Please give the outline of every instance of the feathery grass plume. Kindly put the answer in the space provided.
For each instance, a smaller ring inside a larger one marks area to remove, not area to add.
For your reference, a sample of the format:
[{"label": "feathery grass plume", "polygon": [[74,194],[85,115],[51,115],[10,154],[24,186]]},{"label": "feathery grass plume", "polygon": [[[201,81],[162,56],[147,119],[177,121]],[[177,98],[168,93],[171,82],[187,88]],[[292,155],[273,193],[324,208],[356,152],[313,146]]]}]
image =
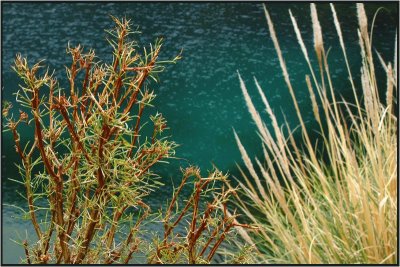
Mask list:
[{"label": "feathery grass plume", "polygon": [[301,126],[302,130],[303,129],[302,133],[304,134],[304,138],[306,139],[307,146],[311,147],[311,143],[308,135],[306,131],[305,132],[305,127],[304,123],[297,101],[292,85],[290,81],[289,75],[287,70],[285,61],[284,61],[280,47],[271,18],[267,9],[265,5],[264,6],[264,10],[270,34],[278,57],[283,75],[286,83],[289,89],[290,94],[293,101],[297,116],[300,122]]},{"label": "feathery grass plume", "polygon": [[316,78],[309,58],[308,53],[301,35],[301,33],[297,24],[297,22],[295,18],[292,14],[291,10],[289,8],[289,13],[296,36],[299,44],[303,53],[305,59],[307,63],[312,76],[316,87],[319,87],[319,85]]},{"label": "feathery grass plume", "polygon": [[365,47],[365,43],[360,30],[359,28],[357,31],[359,42],[361,58],[364,59],[367,57]]},{"label": "feathery grass plume", "polygon": [[310,62],[307,50],[304,43],[299,29],[296,21],[293,15],[292,14],[291,10],[289,8],[289,12],[292,23],[293,24],[297,39],[302,51],[307,62],[310,66]]},{"label": "feathery grass plume", "polygon": [[395,71],[391,66],[391,71],[389,76],[389,64],[391,65],[390,61],[387,65],[387,62],[386,64],[380,53],[376,51],[376,53],[381,64],[381,65],[385,71],[387,75],[387,78],[390,79],[391,83],[391,85],[395,88],[397,88],[397,84],[396,82],[397,80],[395,76]]},{"label": "feathery grass plume", "polygon": [[333,4],[331,2],[330,5],[334,20],[334,23],[336,30],[337,31],[340,44],[343,51],[345,51],[345,47],[343,39],[343,37],[341,29],[340,24],[337,17],[336,11]]},{"label": "feathery grass plume", "polygon": [[[289,168],[287,160],[286,162],[285,142],[286,142],[280,127],[279,126],[276,117],[271,108],[270,105],[257,80],[254,77],[254,81],[263,103],[264,103],[266,110],[266,111],[270,118],[272,122],[272,124],[277,141],[279,150],[275,148],[275,152],[279,161],[281,166],[283,167],[283,171],[285,171],[288,175],[289,173]],[[273,139],[269,135],[269,143],[272,144],[274,143]],[[277,146],[272,145],[275,147]]]},{"label": "feathery grass plume", "polygon": [[[310,95],[315,118],[319,123],[320,137],[318,141],[322,150],[318,151],[308,144],[306,128],[301,125],[302,135],[307,144],[302,146],[290,135],[294,132],[289,128],[289,137],[285,136],[282,131],[275,130],[275,139],[269,133],[266,123],[262,123],[268,138],[261,137],[264,159],[254,159],[260,171],[256,174],[249,156],[235,132],[235,138],[247,169],[253,178],[256,188],[250,184],[250,180],[246,178],[246,184],[239,182],[243,192],[236,197],[243,212],[259,229],[257,233],[248,232],[246,239],[250,237],[261,253],[258,259],[260,263],[297,264],[372,264],[395,264],[398,256],[397,235],[397,141],[397,113],[387,111],[391,103],[396,101],[392,92],[397,88],[394,83],[392,65],[381,62],[387,74],[386,103],[379,98],[370,45],[367,31],[368,27],[363,5],[357,5],[360,24],[359,39],[362,58],[361,85],[363,90],[364,102],[349,103],[343,100],[338,102],[333,96],[329,99],[321,92],[322,88],[317,86],[316,90],[320,94],[314,94],[309,75],[306,76],[306,82]],[[267,22],[287,86],[291,94],[293,90],[268,11],[265,9]],[[259,84],[255,82],[268,114],[272,112]],[[290,13],[302,53],[306,56],[293,14]],[[332,4],[331,6],[338,34],[341,39],[341,30]],[[244,84],[240,84],[247,103],[252,101]],[[265,187],[262,199],[250,192]],[[320,117],[317,103],[320,102],[324,112]],[[313,27],[315,27],[316,6],[310,9],[314,14]],[[345,46],[342,39],[344,60],[347,61]],[[277,124],[274,114],[269,114],[273,124]],[[254,105],[247,105],[252,107],[248,112],[257,113]],[[324,66],[328,79],[330,74],[328,66]],[[300,111],[296,109],[297,115],[302,123]],[[324,64],[328,64],[325,57],[322,53]],[[292,99],[296,107],[296,98],[292,95]],[[334,90],[333,85],[329,82],[330,90]],[[393,64],[397,67],[397,59]],[[285,153],[281,152],[283,146]]]},{"label": "feathery grass plume", "polygon": [[365,46],[365,51],[367,56],[366,58],[369,62],[368,67],[370,68],[370,72],[373,73],[371,82],[374,83],[374,89],[377,85],[375,79],[374,81],[375,73],[373,59],[372,50],[372,46],[370,38],[368,32],[368,21],[364,6],[362,3],[357,3],[357,14],[359,25],[359,29],[361,37]]},{"label": "feathery grass plume", "polygon": [[364,39],[365,40],[369,40],[368,29],[368,20],[365,11],[364,6],[362,3],[358,3],[356,4],[357,10],[357,15],[359,26],[360,31],[362,36]]},{"label": "feathery grass plume", "polygon": [[364,65],[361,70],[361,81],[363,92],[364,100],[364,104],[366,111],[367,117],[371,120],[372,126],[374,132],[375,134],[378,129],[378,125],[377,118],[375,115],[375,110],[373,90],[370,81],[369,73],[365,65]]},{"label": "feathery grass plume", "polygon": [[[326,91],[323,74],[323,63],[320,57],[319,60],[318,59],[321,78],[321,84],[318,82],[312,66],[309,58],[307,50],[305,46],[298,26],[295,17],[293,16],[291,11],[289,9],[289,14],[291,18],[292,24],[294,28],[296,35],[298,41],[304,56],[307,63],[316,88],[316,90],[320,97],[323,101],[328,102],[327,98]],[[324,105],[323,108],[325,113],[328,114],[329,111],[330,113],[330,107]],[[324,45],[320,45],[318,51],[321,52],[320,55],[321,57],[323,54],[323,46]],[[320,28],[318,20],[319,19],[315,16],[314,20],[316,20],[316,28]],[[313,9],[316,13],[316,10],[315,5]],[[322,44],[322,36],[320,42]],[[314,35],[318,35],[319,34],[314,33]]]},{"label": "feathery grass plume", "polygon": [[264,10],[268,25],[269,30],[275,49],[277,53],[280,64],[283,74],[285,81],[288,86],[291,93],[293,92],[292,87],[290,81],[289,75],[287,70],[286,65],[283,59],[282,53],[279,44],[278,39],[277,39],[274,27],[268,11],[265,5],[264,6]]},{"label": "feathery grass plume", "polygon": [[320,24],[318,18],[316,7],[314,3],[311,3],[310,5],[312,24],[313,28],[314,40],[314,46],[318,60],[322,65],[323,46],[323,43],[322,32]]},{"label": "feathery grass plume", "polygon": [[255,122],[260,134],[261,134],[264,139],[267,140],[268,138],[264,128],[262,120],[253,103],[252,102],[250,97],[248,93],[247,92],[245,84],[240,75],[238,71],[238,77],[240,82],[240,86],[245,99],[245,102],[249,110],[253,120]]},{"label": "feathery grass plume", "polygon": [[[309,58],[308,53],[303,40],[296,20],[291,11],[292,10],[289,10],[289,14],[292,22],[297,39],[303,53],[305,59],[308,65],[310,71],[313,78],[314,83],[317,88],[321,87],[320,86],[317,80]],[[320,90],[316,90],[318,91],[319,94],[320,92]],[[320,59],[319,62],[321,62]],[[320,67],[322,67],[321,64]]]},{"label": "feathery grass plume", "polygon": [[254,76],[254,82],[263,102],[266,108],[267,109],[265,109],[270,118],[271,119],[273,128],[276,136],[277,136],[278,140],[279,146],[282,152],[284,152],[283,147],[284,140],[282,140],[282,133],[280,129],[275,115],[272,110],[270,105],[256,78]]},{"label": "feathery grass plume", "polygon": [[261,183],[259,178],[247,153],[245,149],[241,143],[239,138],[236,133],[237,132],[234,132],[235,138],[240,150],[242,157],[243,161],[244,161],[246,166],[247,166],[249,171],[251,175],[255,181],[256,182],[257,188],[260,192],[263,199],[266,199],[267,197],[265,190]]},{"label": "feathery grass plume", "polygon": [[318,104],[317,104],[315,95],[313,91],[313,90],[309,76],[310,75],[306,75],[306,81],[307,87],[309,91],[310,97],[312,103],[313,111],[314,116],[318,123],[321,124],[321,120],[319,115],[319,111]]}]

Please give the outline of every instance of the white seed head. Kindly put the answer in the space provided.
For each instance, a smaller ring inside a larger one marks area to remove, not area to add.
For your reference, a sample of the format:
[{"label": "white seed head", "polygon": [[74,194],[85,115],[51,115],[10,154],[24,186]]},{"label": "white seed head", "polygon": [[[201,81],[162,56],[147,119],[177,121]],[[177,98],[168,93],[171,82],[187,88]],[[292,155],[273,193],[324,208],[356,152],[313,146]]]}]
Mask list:
[{"label": "white seed head", "polygon": [[311,16],[313,28],[314,40],[314,44],[315,50],[320,61],[323,50],[323,43],[322,32],[320,24],[318,18],[316,7],[314,3],[313,2],[310,6],[311,12]]}]

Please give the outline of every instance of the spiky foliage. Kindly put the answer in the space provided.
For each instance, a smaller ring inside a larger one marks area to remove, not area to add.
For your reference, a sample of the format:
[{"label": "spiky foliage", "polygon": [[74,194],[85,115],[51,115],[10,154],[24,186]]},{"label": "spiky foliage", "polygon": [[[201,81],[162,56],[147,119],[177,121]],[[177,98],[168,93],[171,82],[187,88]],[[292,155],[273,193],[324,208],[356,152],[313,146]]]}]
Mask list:
[{"label": "spiky foliage", "polygon": [[[184,170],[182,179],[180,184],[174,192],[173,196],[165,211],[161,213],[163,218],[164,230],[163,237],[155,242],[155,251],[149,256],[149,263],[166,264],[174,264],[178,263],[195,264],[206,264],[211,263],[212,259],[218,254],[224,254],[218,250],[223,242],[230,239],[234,236],[235,228],[252,228],[252,226],[238,223],[236,219],[236,214],[231,215],[228,210],[227,204],[232,194],[236,194],[235,189],[226,189],[227,177],[228,176],[217,170],[213,171],[206,177],[201,176],[200,169],[194,167],[190,167]],[[241,263],[245,260],[240,258],[240,252],[226,257],[228,261],[237,259],[237,262]],[[185,187],[192,187],[191,194],[186,198],[182,195]],[[189,179],[194,177],[194,182]],[[217,186],[218,182],[221,186]]]},{"label": "spiky foliage", "polygon": [[[113,49],[113,62],[109,64],[97,61],[93,50],[84,54],[81,45],[66,48],[72,59],[71,67],[65,67],[70,89],[61,88],[54,75],[42,70],[42,62],[29,66],[27,59],[18,54],[15,60],[14,69],[23,82],[15,98],[22,108],[18,120],[8,117],[7,125],[14,137],[17,151],[22,161],[19,169],[25,185],[30,217],[38,239],[32,244],[24,243],[27,263],[97,263],[128,262],[138,246],[135,236],[143,219],[148,215],[148,206],[141,200],[154,189],[156,176],[151,170],[154,165],[173,156],[176,144],[161,136],[167,123],[160,113],[151,117],[154,127],[151,136],[143,135],[141,120],[143,111],[151,105],[155,95],[150,87],[149,78],[156,78],[156,74],[164,69],[165,63],[175,63],[179,56],[170,61],[160,61],[159,56],[163,40],[159,40],[142,54],[137,43],[131,39],[132,30],[130,20],[113,18],[116,27],[108,32],[110,36],[109,42]],[[21,144],[18,129],[23,122],[34,126],[34,135],[28,144]],[[121,224],[125,221],[131,222],[132,227],[120,233]],[[9,104],[2,115],[9,115]]]},{"label": "spiky foliage", "polygon": [[[288,136],[280,126],[259,84],[255,81],[257,88],[273,126],[272,132],[266,126],[254,105],[244,83],[240,77],[240,84],[247,106],[260,134],[264,155],[263,159],[255,159],[256,168],[235,132],[235,137],[250,177],[243,172],[245,182],[240,184],[244,194],[237,198],[243,211],[251,221],[259,226],[257,234],[243,235],[244,239],[255,244],[261,252],[259,260],[265,263],[306,263],[310,264],[329,263],[333,264],[354,263],[396,263],[398,254],[397,237],[397,126],[398,113],[392,109],[397,101],[397,77],[390,64],[386,63],[378,56],[387,75],[387,88],[378,88],[370,36],[368,32],[367,18],[362,4],[357,4],[357,9],[359,24],[359,37],[362,61],[361,80],[362,98],[359,94],[350,70],[340,25],[333,5],[331,5],[334,21],[347,67],[351,87],[355,97],[354,105],[336,97],[330,74],[326,52],[323,43],[321,28],[319,24],[316,6],[311,3],[311,15],[314,33],[314,49],[317,55],[320,78],[317,77],[293,15],[289,12],[301,50],[309,67],[311,76],[305,76],[305,85],[309,91],[315,119],[320,126],[319,149],[314,148],[311,141],[295,96],[295,92],[288,73],[269,13],[265,10],[269,31],[275,47],[283,74],[297,112],[302,140],[301,144],[293,138],[293,133],[287,124]],[[386,101],[379,99],[379,90],[386,90]],[[397,57],[393,65],[397,66]]]},{"label": "spiky foliage", "polygon": [[[226,182],[226,176],[217,170],[212,172],[206,177],[201,177],[199,168],[192,167],[185,169],[181,184],[174,193],[166,211],[161,213],[165,231],[162,237],[158,236],[149,242],[149,231],[141,231],[144,223],[157,221],[158,217],[151,213],[144,197],[159,188],[158,176],[152,171],[152,166],[174,156],[175,143],[161,135],[167,126],[166,121],[160,113],[150,116],[152,134],[144,135],[143,111],[152,105],[155,94],[150,88],[149,78],[157,79],[157,73],[163,71],[165,63],[176,63],[180,56],[168,61],[159,61],[162,43],[160,39],[142,54],[138,50],[138,44],[129,38],[132,33],[130,20],[113,18],[116,28],[107,32],[110,36],[109,42],[113,49],[113,61],[111,65],[95,61],[94,50],[85,54],[80,46],[67,48],[67,53],[72,56],[72,64],[66,70],[69,86],[68,92],[59,85],[53,74],[42,70],[41,61],[30,68],[27,59],[18,54],[13,68],[24,83],[15,96],[22,109],[16,121],[10,113],[12,103],[4,102],[2,113],[14,138],[16,150],[22,161],[19,169],[26,191],[28,210],[24,215],[30,218],[37,237],[22,241],[26,257],[23,263],[44,264],[52,263],[75,264],[94,264],[129,263],[136,253],[138,262],[159,263],[210,263],[220,252],[220,245],[231,238],[230,234],[238,227],[251,227],[236,221],[236,214],[231,215],[226,208],[227,199],[236,191],[215,185]],[[34,126],[33,142],[21,144],[19,130],[22,123]],[[193,184],[193,193],[186,200],[181,191]],[[240,255],[230,255],[239,263],[245,259]],[[180,203],[186,203],[183,209],[178,208]],[[195,182],[191,183],[189,177],[195,177]],[[175,235],[180,230],[181,236]]]}]

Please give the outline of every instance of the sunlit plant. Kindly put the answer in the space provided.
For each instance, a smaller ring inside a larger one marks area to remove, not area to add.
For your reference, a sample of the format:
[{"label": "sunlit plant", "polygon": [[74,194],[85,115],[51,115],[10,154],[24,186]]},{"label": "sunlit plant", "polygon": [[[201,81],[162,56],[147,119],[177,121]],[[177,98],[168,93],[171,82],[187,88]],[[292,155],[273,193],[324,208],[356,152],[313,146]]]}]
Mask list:
[{"label": "sunlit plant", "polygon": [[[151,106],[156,94],[151,88],[150,79],[157,80],[157,74],[163,71],[165,64],[176,63],[180,55],[171,60],[161,61],[159,57],[162,45],[161,38],[143,52],[131,37],[136,32],[132,30],[130,20],[113,18],[115,28],[108,31],[109,37],[108,41],[114,51],[111,65],[98,61],[92,49],[85,53],[80,45],[73,47],[68,45],[67,52],[72,58],[72,64],[66,70],[69,88],[64,90],[49,69],[44,70],[42,62],[29,66],[27,59],[20,55],[16,56],[13,68],[23,82],[16,94],[16,100],[21,109],[17,119],[10,113],[11,103],[4,103],[2,112],[6,127],[13,135],[16,150],[21,159],[19,170],[26,193],[28,208],[26,214],[31,220],[36,237],[22,241],[26,257],[24,262],[37,264],[58,263],[70,264],[115,263],[128,263],[136,252],[148,254],[150,263],[169,262],[164,255],[173,248],[177,237],[172,235],[176,224],[186,222],[188,208],[193,209],[190,228],[186,236],[179,239],[184,248],[177,248],[173,253],[183,253],[172,262],[184,263],[194,263],[211,261],[224,237],[232,229],[234,216],[224,215],[214,228],[210,226],[210,218],[220,219],[213,213],[222,210],[228,197],[228,192],[222,191],[208,207],[199,207],[200,196],[216,194],[223,189],[208,187],[224,177],[220,172],[212,172],[209,177],[201,178],[197,169],[187,169],[181,185],[172,198],[164,220],[166,232],[158,245],[143,245],[148,239],[142,237],[141,226],[150,217],[151,211],[144,197],[159,188],[156,175],[152,170],[153,166],[174,156],[176,144],[162,135],[167,126],[164,116],[158,113],[149,117],[152,133],[144,134],[143,111]],[[193,195],[186,202],[186,207],[179,218],[174,217],[177,198],[189,175],[195,175],[198,179]],[[26,144],[20,143],[20,124],[27,124],[34,127],[34,135]],[[197,240],[205,230],[213,231],[200,253]],[[176,219],[175,223],[170,224],[172,219]]]},{"label": "sunlit plant", "polygon": [[[356,4],[359,27],[358,33],[361,55],[361,86],[357,87],[355,78],[351,73],[340,25],[334,6],[331,3],[333,18],[348,71],[349,85],[354,94],[355,103],[350,103],[336,96],[330,73],[328,54],[324,47],[322,32],[315,5],[311,3],[311,14],[314,36],[314,49],[318,60],[316,66],[312,64],[295,18],[289,10],[296,37],[311,73],[305,77],[304,87],[309,89],[312,110],[319,129],[318,146],[314,147],[302,115],[269,13],[265,10],[270,35],[277,53],[284,78],[294,104],[300,124],[301,143],[293,138],[294,131],[286,124],[280,125],[260,85],[255,81],[258,91],[265,106],[265,110],[272,122],[272,131],[267,127],[253,103],[246,87],[239,75],[240,85],[249,111],[257,127],[262,142],[263,158],[252,161],[235,132],[235,137],[248,172],[242,171],[244,182],[239,182],[243,190],[237,200],[248,219],[259,226],[257,234],[245,233],[241,235],[249,244],[255,244],[259,251],[259,261],[265,263],[295,264],[370,264],[374,263],[396,264],[398,257],[398,210],[397,127],[398,111],[393,108],[397,103],[397,35],[395,46],[395,57],[393,63],[387,63],[373,50],[372,37],[368,30],[368,23],[363,4]],[[378,88],[375,62],[380,62],[386,73],[385,88]],[[386,94],[385,100],[380,98],[382,89]]]},{"label": "sunlit plant", "polygon": [[[201,176],[200,169],[193,167],[189,167],[184,170],[182,179],[180,184],[175,190],[172,198],[167,206],[166,210],[161,212],[162,221],[164,225],[164,232],[163,237],[158,239],[155,243],[155,249],[154,253],[150,255],[149,262],[160,264],[173,264],[185,262],[189,264],[206,264],[211,262],[225,240],[232,238],[234,228],[247,229],[255,228],[249,225],[237,223],[236,214],[230,214],[227,207],[230,196],[236,194],[236,190],[225,186],[228,176],[217,170],[213,171],[206,177]],[[188,198],[182,197],[184,187],[192,187],[191,193]],[[242,251],[240,248],[232,257],[226,257],[228,263],[233,262]],[[245,262],[245,258],[239,260],[235,263],[241,263]],[[189,181],[191,177],[195,180],[193,182]]]}]

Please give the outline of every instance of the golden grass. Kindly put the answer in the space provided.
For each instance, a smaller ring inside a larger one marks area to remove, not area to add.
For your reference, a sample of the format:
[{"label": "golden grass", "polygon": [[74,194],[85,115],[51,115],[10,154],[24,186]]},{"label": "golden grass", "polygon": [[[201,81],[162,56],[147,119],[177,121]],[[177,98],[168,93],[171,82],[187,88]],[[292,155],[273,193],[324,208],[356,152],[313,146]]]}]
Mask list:
[{"label": "golden grass", "polygon": [[[243,236],[248,243],[255,243],[260,253],[259,260],[264,263],[305,263],[312,264],[329,263],[333,264],[354,263],[397,263],[397,115],[392,107],[397,100],[397,62],[387,63],[380,59],[387,76],[387,88],[378,88],[376,79],[371,40],[368,31],[368,21],[362,4],[357,4],[357,13],[359,24],[359,34],[362,59],[361,78],[363,101],[357,101],[361,98],[353,82],[353,77],[350,70],[340,25],[333,5],[331,4],[332,14],[347,68],[351,87],[356,98],[355,103],[349,103],[341,99],[336,99],[330,73],[315,4],[311,4],[311,14],[314,33],[314,48],[317,55],[320,73],[318,79],[314,71],[295,19],[290,11],[290,15],[301,50],[309,67],[310,75],[305,77],[305,85],[309,90],[314,116],[319,125],[320,135],[318,142],[321,146],[318,150],[313,146],[303,120],[269,13],[265,10],[269,31],[277,53],[284,78],[295,106],[300,124],[300,131],[304,144],[294,139],[288,125],[289,135],[280,126],[259,84],[255,81],[267,113],[272,122],[272,132],[262,120],[254,105],[243,81],[239,74],[240,85],[249,111],[256,125],[261,138],[264,155],[262,160],[255,158],[257,170],[235,132],[235,137],[250,178],[241,170],[245,180],[239,183],[244,193],[237,198],[244,215],[259,227],[258,233]],[[378,91],[386,89],[386,100],[380,101]],[[322,158],[323,152],[327,157]]]}]

